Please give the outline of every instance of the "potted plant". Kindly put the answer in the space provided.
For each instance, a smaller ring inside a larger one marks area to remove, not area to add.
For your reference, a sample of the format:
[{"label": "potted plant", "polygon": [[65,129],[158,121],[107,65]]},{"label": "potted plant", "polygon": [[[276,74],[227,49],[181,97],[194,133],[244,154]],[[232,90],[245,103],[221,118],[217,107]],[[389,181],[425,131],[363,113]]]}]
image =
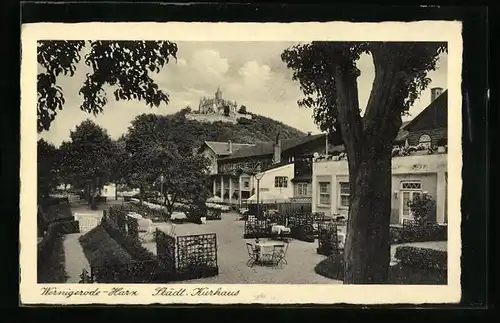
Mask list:
[{"label": "potted plant", "polygon": [[440,139],[439,139],[437,143],[438,149],[438,153],[445,153],[446,151],[446,147],[447,143],[446,139],[442,138]]}]

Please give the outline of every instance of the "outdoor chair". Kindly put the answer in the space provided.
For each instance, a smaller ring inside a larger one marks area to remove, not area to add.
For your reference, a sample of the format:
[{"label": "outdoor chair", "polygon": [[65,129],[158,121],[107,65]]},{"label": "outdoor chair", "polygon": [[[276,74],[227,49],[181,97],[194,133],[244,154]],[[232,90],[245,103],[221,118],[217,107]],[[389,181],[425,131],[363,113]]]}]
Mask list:
[{"label": "outdoor chair", "polygon": [[278,266],[282,267],[283,264],[287,264],[286,257],[287,252],[288,248],[288,243],[283,246],[275,246],[273,249],[273,264],[274,262],[276,266]]},{"label": "outdoor chair", "polygon": [[252,267],[257,260],[258,252],[251,243],[246,243],[249,260],[247,262],[247,266]]}]

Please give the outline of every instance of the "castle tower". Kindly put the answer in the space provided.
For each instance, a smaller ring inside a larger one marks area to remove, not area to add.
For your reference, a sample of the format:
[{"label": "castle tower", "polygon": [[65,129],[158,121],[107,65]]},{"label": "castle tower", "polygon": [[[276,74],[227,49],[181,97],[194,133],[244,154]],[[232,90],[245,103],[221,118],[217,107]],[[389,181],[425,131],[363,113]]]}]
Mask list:
[{"label": "castle tower", "polygon": [[218,100],[222,100],[222,93],[219,86],[218,86],[217,90],[215,94],[215,99]]}]

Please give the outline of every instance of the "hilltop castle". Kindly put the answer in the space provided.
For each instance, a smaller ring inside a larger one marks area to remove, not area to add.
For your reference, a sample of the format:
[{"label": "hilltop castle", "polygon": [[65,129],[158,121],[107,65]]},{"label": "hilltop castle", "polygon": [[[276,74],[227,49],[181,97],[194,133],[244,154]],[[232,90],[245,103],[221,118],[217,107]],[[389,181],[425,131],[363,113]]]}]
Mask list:
[{"label": "hilltop castle", "polygon": [[218,87],[214,97],[210,98],[204,97],[200,99],[198,110],[196,110],[187,115],[186,118],[202,122],[227,122],[235,124],[241,118],[252,120],[252,115],[239,113],[237,103],[236,101],[223,100],[222,96],[222,92],[219,87]]},{"label": "hilltop castle", "polygon": [[236,101],[230,101],[222,99],[222,92],[218,86],[215,97],[211,98],[204,97],[200,99],[198,113],[203,114],[217,114],[224,115],[224,109],[225,107],[229,108],[229,114],[237,114],[237,105]]}]

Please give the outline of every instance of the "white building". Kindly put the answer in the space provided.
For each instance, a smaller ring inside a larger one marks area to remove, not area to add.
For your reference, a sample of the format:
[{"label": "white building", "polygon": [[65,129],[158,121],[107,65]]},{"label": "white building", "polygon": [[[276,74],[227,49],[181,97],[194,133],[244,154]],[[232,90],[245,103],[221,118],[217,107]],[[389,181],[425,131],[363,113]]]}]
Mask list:
[{"label": "white building", "polygon": [[[401,224],[404,219],[413,219],[408,205],[409,201],[419,194],[429,194],[436,202],[436,212],[429,220],[439,223],[447,223],[447,153],[430,154],[426,154],[394,157],[392,161],[392,184],[391,211],[391,224]],[[312,205],[313,212],[323,212],[329,215],[341,215],[347,218],[349,209],[349,176],[347,160],[328,160],[314,161],[313,166]]]}]

